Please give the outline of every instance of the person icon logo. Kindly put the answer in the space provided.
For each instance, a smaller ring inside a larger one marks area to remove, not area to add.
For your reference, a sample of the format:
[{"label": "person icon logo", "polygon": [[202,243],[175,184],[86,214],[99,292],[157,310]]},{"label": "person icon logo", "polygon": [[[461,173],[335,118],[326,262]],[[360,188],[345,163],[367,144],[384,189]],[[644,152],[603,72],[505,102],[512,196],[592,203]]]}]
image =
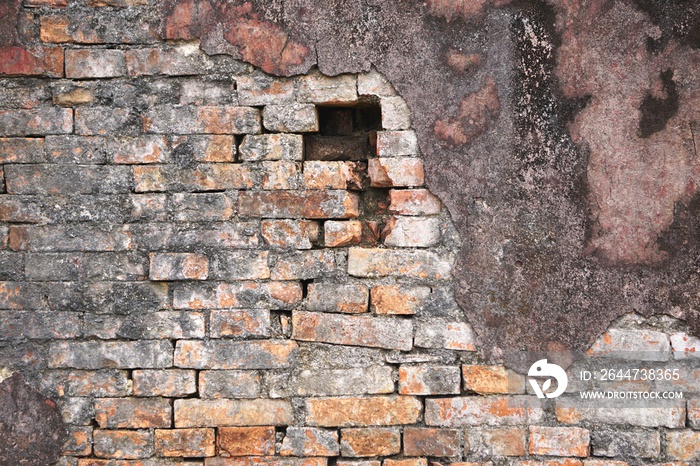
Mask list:
[{"label": "person icon logo", "polygon": [[[548,363],[546,359],[542,359],[535,362],[530,368],[528,372],[528,378],[529,382],[536,394],[538,398],[555,398],[563,394],[567,387],[568,383],[568,378],[566,372],[558,365],[552,363]],[[546,392],[551,388],[552,377],[556,382],[556,390],[550,393]],[[547,378],[540,387],[537,379],[532,378]]]}]

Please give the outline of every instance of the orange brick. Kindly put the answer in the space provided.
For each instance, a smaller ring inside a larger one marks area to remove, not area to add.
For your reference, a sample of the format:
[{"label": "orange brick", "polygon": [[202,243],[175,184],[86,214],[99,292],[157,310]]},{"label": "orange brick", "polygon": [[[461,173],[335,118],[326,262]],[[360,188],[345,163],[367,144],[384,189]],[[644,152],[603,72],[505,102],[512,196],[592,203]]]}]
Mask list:
[{"label": "orange brick", "polygon": [[482,434],[482,441],[488,448],[491,454],[499,456],[525,456],[527,449],[527,432],[525,428],[511,427],[504,427],[502,428],[492,428],[484,430]]},{"label": "orange brick", "polygon": [[239,196],[239,213],[244,216],[270,218],[299,218],[314,219],[337,218],[356,218],[359,214],[359,198],[357,194],[341,190],[290,190],[288,191],[264,192],[243,191]]},{"label": "orange brick", "polygon": [[95,430],[93,436],[93,443],[94,455],[101,458],[128,459],[136,459],[149,458],[154,454],[152,434],[147,430]]},{"label": "orange brick", "polygon": [[464,389],[473,391],[482,394],[520,394],[525,393],[525,377],[503,366],[467,365],[462,365],[462,373],[464,381]]},{"label": "orange brick", "polygon": [[341,430],[341,455],[347,457],[363,457],[388,456],[399,454],[401,450],[401,442],[400,433],[397,428],[350,428]]},{"label": "orange brick", "polygon": [[205,462],[205,466],[327,466],[329,460],[325,457],[307,458],[279,457],[280,456],[251,456],[249,457],[241,457],[227,458],[223,457],[207,458]]},{"label": "orange brick", "polygon": [[288,425],[293,423],[293,410],[290,402],[285,400],[262,399],[244,400],[220,399],[203,400],[197,399],[180,399],[174,401],[175,415],[175,427],[181,428],[188,427],[243,426],[268,425]]},{"label": "orange brick", "polygon": [[666,433],[666,447],[667,453],[672,459],[685,461],[700,460],[700,432],[688,430],[682,430],[680,431],[670,431]]},{"label": "orange brick", "polygon": [[377,158],[368,160],[368,170],[371,186],[383,188],[390,187],[418,187],[424,185],[424,170],[422,160],[418,158],[401,157],[395,158]]},{"label": "orange brick", "polygon": [[344,247],[359,244],[362,240],[362,236],[363,230],[361,222],[356,220],[342,221],[335,221],[329,220],[324,223],[324,241],[326,247]]},{"label": "orange brick", "polygon": [[480,425],[502,425],[525,424],[541,420],[544,414],[540,400],[536,398],[519,395],[517,396],[464,397],[427,399],[425,409],[425,423],[431,426],[462,427]]},{"label": "orange brick", "polygon": [[198,428],[193,429],[179,429],[169,430],[155,429],[155,449],[157,454],[166,457],[210,457],[215,455],[215,432],[213,428]]},{"label": "orange brick", "polygon": [[385,459],[383,462],[383,466],[427,466],[427,459],[423,458],[404,458],[402,459]]},{"label": "orange brick", "polygon": [[529,453],[533,455],[562,456],[586,457],[589,453],[590,437],[589,430],[575,427],[556,427],[530,426]]},{"label": "orange brick", "polygon": [[288,427],[279,453],[283,456],[301,456],[320,457],[339,456],[339,451],[338,435],[336,430],[327,430],[310,427]]},{"label": "orange brick", "polygon": [[231,456],[251,456],[274,455],[275,451],[275,428],[271,426],[265,426],[261,427],[219,427],[218,446],[221,451]]},{"label": "orange brick", "polygon": [[60,77],[63,75],[64,60],[64,53],[62,49],[44,47],[28,49],[21,46],[0,46],[0,76],[37,76]]},{"label": "orange brick", "polygon": [[404,454],[410,456],[449,457],[459,456],[461,454],[460,449],[460,431],[451,429],[425,428],[418,428],[406,427],[404,430]]},{"label": "orange brick", "polygon": [[399,369],[399,393],[409,395],[432,395],[459,394],[460,376],[458,367],[450,366],[428,366],[422,365],[414,366],[402,365]]},{"label": "orange brick", "polygon": [[372,288],[371,293],[371,310],[378,314],[411,315],[417,313],[422,307],[427,298],[430,296],[430,288],[423,286],[416,286],[412,287],[400,285],[379,285]]},{"label": "orange brick", "polygon": [[95,400],[95,419],[101,428],[158,428],[171,427],[171,406],[169,400],[160,398],[150,398],[146,399],[134,398],[104,398]]},{"label": "orange brick", "polygon": [[514,466],[584,466],[584,464],[581,460],[570,458],[565,459],[553,459],[542,461],[536,461],[530,460],[516,462]]},{"label": "orange brick", "polygon": [[307,411],[306,421],[309,425],[320,426],[386,426],[416,423],[422,411],[422,404],[417,398],[406,396],[375,396],[362,398],[352,397],[322,398],[311,398],[305,400]]},{"label": "orange brick", "polygon": [[63,447],[62,454],[74,456],[89,456],[92,452],[92,441],[93,427],[70,427],[68,439]]}]

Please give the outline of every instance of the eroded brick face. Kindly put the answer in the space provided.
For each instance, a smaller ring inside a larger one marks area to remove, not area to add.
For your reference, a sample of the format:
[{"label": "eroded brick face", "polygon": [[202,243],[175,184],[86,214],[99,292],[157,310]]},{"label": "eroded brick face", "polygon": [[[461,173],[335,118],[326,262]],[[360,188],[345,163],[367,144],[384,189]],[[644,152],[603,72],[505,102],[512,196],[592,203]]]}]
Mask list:
[{"label": "eroded brick face", "polygon": [[[305,62],[308,51],[248,4],[199,0],[25,0],[0,4],[0,32],[9,18],[24,26],[0,40],[0,394],[6,367],[24,373],[27,381],[52,398],[45,405],[62,414],[68,436],[63,446],[42,456],[60,456],[60,466],[328,466],[625,465],[630,457],[650,462],[697,461],[700,406],[695,398],[644,412],[591,410],[568,395],[550,404],[536,399],[521,373],[481,360],[475,334],[455,300],[455,258],[463,244],[442,201],[431,191],[410,105],[378,71],[328,77],[317,71],[286,78],[273,77],[229,56],[204,54],[198,34],[209,27],[212,12],[239,20],[220,34],[242,51],[241,58],[263,64],[267,70],[285,70]],[[694,363],[700,344],[681,323],[612,327],[590,348],[588,356],[604,358],[617,351],[641,351],[641,361]],[[446,117],[434,128],[447,140],[462,145],[479,136],[502,110],[495,83],[487,80],[462,101],[459,117]],[[0,439],[0,459],[29,457],[38,439],[19,430],[43,419],[8,421],[0,412],[0,424],[15,444]],[[479,16],[490,2],[427,2],[427,8],[447,19]],[[480,56],[448,50],[452,69],[463,74],[482,65]],[[695,394],[700,385],[690,379],[685,386]]]}]

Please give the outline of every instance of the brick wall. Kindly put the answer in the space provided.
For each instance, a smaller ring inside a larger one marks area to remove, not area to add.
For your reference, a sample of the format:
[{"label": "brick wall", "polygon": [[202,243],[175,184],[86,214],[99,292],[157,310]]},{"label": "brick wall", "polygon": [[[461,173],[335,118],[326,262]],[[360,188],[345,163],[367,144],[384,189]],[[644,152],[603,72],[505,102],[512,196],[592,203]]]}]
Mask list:
[{"label": "brick wall", "polygon": [[[145,0],[90,0],[82,18],[63,11],[68,0],[27,0],[21,10],[27,23],[23,45],[0,46],[0,286],[0,374],[17,373],[57,403],[70,434],[58,463],[63,466],[327,466],[423,466],[430,462],[463,466],[484,464],[557,465],[691,464],[700,459],[700,402],[689,398],[655,409],[588,409],[570,393],[555,401],[536,399],[524,376],[499,365],[483,364],[472,330],[453,298],[452,269],[461,242],[441,201],[425,188],[423,164],[407,104],[378,72],[329,78],[316,72],[293,78],[274,78],[230,57],[205,55],[196,43],[161,42]],[[628,316],[599,338],[587,356],[604,356],[615,350],[638,351],[672,367],[695,368],[694,352],[700,345],[677,320]],[[683,387],[689,395],[700,390],[700,369]]]}]

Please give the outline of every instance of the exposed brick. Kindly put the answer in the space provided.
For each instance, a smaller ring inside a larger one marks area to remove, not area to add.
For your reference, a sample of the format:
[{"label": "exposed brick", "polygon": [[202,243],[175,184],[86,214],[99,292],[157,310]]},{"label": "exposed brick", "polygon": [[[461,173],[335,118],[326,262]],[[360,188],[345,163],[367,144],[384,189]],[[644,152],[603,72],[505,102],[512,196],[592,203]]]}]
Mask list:
[{"label": "exposed brick", "polygon": [[143,136],[138,138],[121,138],[110,141],[107,145],[107,151],[112,155],[114,163],[121,164],[140,164],[161,163],[166,161],[168,155],[167,142],[166,138],[162,136]]},{"label": "exposed brick", "polygon": [[286,190],[299,189],[302,184],[301,179],[302,175],[301,171],[302,167],[301,163],[285,161],[266,161],[262,163],[262,188],[266,190]]},{"label": "exposed brick", "polygon": [[331,161],[317,161],[312,160],[304,162],[304,184],[307,189],[346,189],[361,190],[366,188],[366,164],[359,162]]},{"label": "exposed brick", "polygon": [[148,458],[152,456],[154,452],[152,434],[147,430],[105,430],[97,429],[93,432],[94,452],[95,456],[103,458],[128,459],[135,459]]},{"label": "exposed brick", "polygon": [[125,52],[121,50],[105,49],[69,49],[65,51],[65,65],[66,77],[70,79],[111,78],[123,76],[126,74],[126,67]]},{"label": "exposed brick", "polygon": [[373,69],[366,73],[357,74],[357,86],[359,95],[388,96],[396,95],[396,92],[389,80],[381,74],[375,69]]},{"label": "exposed brick", "polygon": [[423,458],[404,458],[402,459],[385,459],[383,462],[383,466],[428,466],[427,459]]},{"label": "exposed brick", "polygon": [[115,229],[111,231],[100,228],[91,227],[65,226],[55,225],[57,226],[11,226],[9,244],[11,249],[19,251],[28,250],[39,252],[44,251],[123,251],[133,248],[130,236],[125,232],[126,228]]},{"label": "exposed brick", "polygon": [[140,133],[140,123],[134,109],[119,107],[111,107],[102,106],[98,107],[80,107],[75,109],[75,133],[81,135],[122,135],[135,136]]},{"label": "exposed brick", "polygon": [[307,309],[313,311],[352,313],[362,313],[367,311],[369,295],[366,285],[342,285],[331,283],[313,283],[308,286]]},{"label": "exposed brick", "polygon": [[459,427],[482,425],[513,425],[526,424],[540,421],[544,415],[539,399],[533,397],[519,396],[506,397],[502,396],[493,397],[459,397],[453,398],[427,399],[425,407],[425,423],[430,426]]},{"label": "exposed brick", "polygon": [[21,46],[0,46],[0,76],[42,76],[58,78],[63,76],[64,62],[64,53],[62,49],[58,48],[41,47],[28,49]]},{"label": "exposed brick", "polygon": [[440,213],[442,205],[440,200],[426,189],[405,189],[401,190],[390,190],[390,199],[389,212],[401,215],[431,215]]},{"label": "exposed brick", "polygon": [[419,153],[417,137],[414,131],[381,131],[377,133],[376,154],[380,157],[417,156]]},{"label": "exposed brick", "polygon": [[236,78],[237,88],[241,104],[245,105],[258,106],[271,104],[290,103],[294,101],[296,90],[296,80],[287,78],[279,78],[260,73],[247,76],[240,76]]},{"label": "exposed brick", "polygon": [[[0,221],[10,223],[42,223],[50,221],[50,219],[39,199],[34,199],[24,196],[4,195],[0,197]],[[4,226],[5,230],[5,245],[9,240],[9,231],[7,226]]]},{"label": "exposed brick", "polygon": [[173,213],[174,220],[181,222],[196,222],[219,221],[229,220],[235,212],[235,203],[231,196],[226,193],[176,193],[172,195],[170,207]]},{"label": "exposed brick", "polygon": [[[570,458],[565,459],[550,459],[543,461],[525,460],[516,462],[514,466],[584,466],[584,462],[578,459]],[[477,463],[478,466],[490,466],[489,463]],[[615,466],[613,463],[613,465],[605,464],[605,466]]]},{"label": "exposed brick", "polygon": [[618,429],[612,431],[605,429],[594,429],[591,433],[592,454],[595,456],[612,457],[656,458],[660,455],[661,449],[661,442],[659,431],[635,430],[630,431]]},{"label": "exposed brick", "polygon": [[92,7],[120,7],[124,8],[127,7],[131,7],[146,6],[154,4],[153,0],[88,0],[88,5]]},{"label": "exposed brick", "polygon": [[394,285],[376,285],[371,290],[371,311],[377,314],[412,315],[421,311],[424,304],[430,295],[431,291],[430,287],[420,286]]},{"label": "exposed brick", "polygon": [[5,176],[7,192],[11,194],[29,194],[62,195],[104,193],[127,193],[131,191],[131,178],[128,167],[112,166],[76,165],[29,164],[27,165],[9,165],[5,167]]},{"label": "exposed brick", "polygon": [[411,217],[395,216],[388,219],[382,234],[385,245],[393,247],[430,247],[435,245],[440,239],[440,221],[436,218]]},{"label": "exposed brick", "polygon": [[0,313],[0,340],[9,341],[27,339],[73,339],[81,336],[81,327],[80,316],[74,312],[55,312],[17,311],[10,313]]},{"label": "exposed brick", "polygon": [[283,456],[309,456],[314,457],[333,456],[337,456],[340,450],[337,431],[332,431],[311,427],[287,427],[286,434],[281,446],[280,454]]},{"label": "exposed brick", "polygon": [[54,43],[105,44],[117,43],[134,44],[155,42],[158,38],[158,28],[156,23],[148,21],[145,14],[135,15],[130,15],[128,19],[121,15],[107,11],[84,15],[63,15],[41,16],[40,21],[40,37],[43,42]]},{"label": "exposed brick", "polygon": [[70,109],[52,107],[37,109],[22,109],[0,110],[0,136],[35,136],[53,134],[65,134],[73,132],[73,111]]},{"label": "exposed brick", "polygon": [[263,124],[267,130],[275,132],[286,132],[290,133],[299,132],[317,132],[319,129],[318,112],[314,105],[304,104],[287,104],[283,105],[267,105],[262,112]]},{"label": "exposed brick", "polygon": [[651,330],[617,329],[612,328],[605,332],[591,347],[586,353],[588,356],[597,357],[610,357],[650,361],[666,361],[670,358],[671,350],[669,338],[665,333]]},{"label": "exposed brick", "polygon": [[129,217],[129,221],[147,220],[157,222],[167,220],[166,204],[169,203],[166,194],[136,194],[129,197],[129,204],[130,208]]},{"label": "exposed brick", "polygon": [[297,350],[297,344],[291,341],[281,340],[248,341],[240,342],[224,340],[195,341],[184,340],[179,340],[176,345],[174,360],[175,365],[179,367],[199,369],[269,369],[284,368],[289,366],[290,360]]},{"label": "exposed brick", "polygon": [[247,309],[245,310],[212,310],[210,314],[210,334],[212,338],[232,337],[237,338],[264,337],[269,337],[271,332],[271,322],[269,310],[263,309]]},{"label": "exposed brick", "polygon": [[232,308],[257,308],[294,309],[302,301],[302,293],[301,284],[294,282],[267,282],[263,283],[251,282],[237,282],[239,283],[203,284],[199,285],[189,284],[174,288],[173,307],[177,309],[194,309],[217,308],[221,309]]},{"label": "exposed brick", "polygon": [[678,431],[670,431],[666,432],[666,452],[669,457],[676,460],[689,461],[700,459],[700,432],[684,430]]},{"label": "exposed brick", "polygon": [[277,248],[300,249],[311,249],[314,244],[318,241],[319,227],[318,222],[306,220],[294,220],[284,219],[282,220],[263,220],[261,223],[261,234],[265,241],[269,246]]},{"label": "exposed brick", "polygon": [[418,428],[406,427],[404,430],[403,442],[405,455],[412,456],[447,457],[454,457],[461,455],[460,446],[460,433],[458,430],[429,428]]},{"label": "exposed brick", "polygon": [[587,457],[589,454],[590,437],[587,429],[572,427],[557,427],[531,426],[529,440],[529,453],[533,455],[562,456]]},{"label": "exposed brick", "polygon": [[464,351],[476,351],[476,340],[470,325],[466,323],[445,321],[437,318],[436,320],[426,321],[417,326],[415,338],[415,346],[425,348],[441,348]]},{"label": "exposed brick", "polygon": [[260,376],[257,372],[251,371],[215,370],[204,370],[199,373],[199,395],[202,399],[217,398],[255,398],[260,396],[261,386],[261,380]]},{"label": "exposed brick", "polygon": [[328,466],[328,458],[324,457],[308,458],[281,457],[277,456],[251,456],[249,457],[242,457],[226,458],[222,457],[208,458],[204,466]]},{"label": "exposed brick", "polygon": [[88,426],[92,424],[94,413],[93,402],[92,398],[82,397],[63,397],[57,403],[62,417],[65,423],[69,425],[77,425]]},{"label": "exposed brick", "polygon": [[332,77],[326,76],[320,73],[314,73],[299,77],[297,100],[301,102],[308,102],[316,104],[333,104],[352,103],[358,101],[357,90],[357,81],[355,75],[343,75]]},{"label": "exposed brick", "polygon": [[244,400],[218,399],[207,400],[193,399],[179,399],[174,401],[175,415],[175,427],[202,427],[280,425],[288,425],[293,423],[293,414],[292,407],[289,401],[264,399]]},{"label": "exposed brick", "polygon": [[275,451],[275,428],[271,426],[265,426],[261,427],[219,427],[218,445],[220,450],[231,456],[251,456],[274,455]]},{"label": "exposed brick", "polygon": [[186,370],[170,369],[168,370],[134,370],[132,375],[133,383],[133,391],[135,396],[153,396],[176,397],[183,397],[197,392],[196,370]]},{"label": "exposed brick", "polygon": [[0,138],[0,164],[11,163],[39,163],[45,161],[44,150],[44,138]]},{"label": "exposed brick", "polygon": [[310,251],[293,251],[278,255],[271,260],[273,264],[270,278],[274,280],[299,280],[314,279],[329,275],[336,269],[336,256],[332,250],[312,250]]},{"label": "exposed brick", "polygon": [[208,62],[206,55],[202,52],[196,44],[185,44],[177,47],[164,49],[156,48],[134,49],[126,51],[126,65],[130,76],[153,75],[182,76],[200,74],[205,74]]},{"label": "exposed brick", "polygon": [[366,426],[387,426],[409,424],[417,422],[422,411],[422,404],[417,398],[406,396],[375,396],[362,398],[345,397],[327,398],[309,398],[305,400],[307,424],[313,426],[331,427],[338,426],[343,427]]},{"label": "exposed brick", "polygon": [[120,368],[166,368],[172,366],[172,344],[166,340],[145,340],[141,341],[112,341],[108,342],[86,341],[56,342],[51,344],[49,348],[49,367],[58,368],[98,369],[107,367]]},{"label": "exposed brick", "polygon": [[277,160],[290,161],[302,161],[304,148],[302,135],[292,134],[263,134],[261,135],[248,135],[243,138],[239,151],[239,157],[241,161],[273,161]]},{"label": "exposed brick", "polygon": [[149,278],[156,281],[191,280],[206,280],[208,276],[208,261],[207,257],[201,254],[185,253],[150,253],[150,267]]},{"label": "exposed brick", "polygon": [[689,425],[691,427],[694,429],[700,429],[700,399],[693,399],[687,401],[687,413]]},{"label": "exposed brick", "polygon": [[684,332],[671,334],[670,338],[674,359],[700,358],[700,339]]},{"label": "exposed brick", "polygon": [[352,461],[340,459],[336,462],[337,466],[381,466],[381,461],[377,460],[356,460]]},{"label": "exposed brick", "polygon": [[246,189],[254,187],[254,181],[249,167],[240,164],[214,163],[212,164],[200,164],[193,168],[181,169],[173,165],[146,165],[133,167],[134,183],[136,192],[196,191],[218,191],[228,189]]},{"label": "exposed brick", "polygon": [[651,406],[640,409],[636,407],[621,407],[597,406],[577,400],[560,399],[555,402],[555,412],[557,420],[562,423],[575,424],[586,421],[604,424],[611,424],[615,425],[622,424],[644,427],[660,427],[679,428],[685,426],[686,412],[685,402],[679,401],[664,403],[664,406]]},{"label": "exposed brick", "polygon": [[340,446],[342,456],[349,457],[363,457],[388,456],[399,454],[401,450],[401,436],[398,428],[350,428],[341,430],[341,442]]},{"label": "exposed brick", "polygon": [[521,394],[525,393],[526,384],[523,376],[503,366],[469,365],[462,365],[462,371],[464,382],[464,389],[473,391],[482,394]]},{"label": "exposed brick", "polygon": [[[331,314],[298,311],[293,313],[293,333],[292,338],[304,341],[314,341],[338,344],[364,346],[408,351],[412,348],[413,326],[412,322],[406,320],[377,317]],[[338,331],[339,327],[343,329],[342,333]]]},{"label": "exposed brick", "polygon": [[92,452],[92,439],[93,427],[68,427],[68,439],[64,445],[61,454],[75,456],[89,456]]},{"label": "exposed brick", "polygon": [[[103,370],[91,371],[74,370],[70,371],[44,371],[40,381],[40,386],[42,390],[56,397],[123,397],[132,395],[131,383],[127,371],[104,369]],[[90,404],[91,418],[95,416],[91,399]]]},{"label": "exposed brick", "polygon": [[91,89],[87,89],[80,87],[76,87],[70,91],[58,93],[53,96],[53,101],[54,105],[66,107],[72,107],[92,103],[97,99]]},{"label": "exposed brick", "polygon": [[225,163],[234,161],[234,157],[237,152],[235,137],[231,135],[216,135],[195,135],[177,136],[173,137],[172,147],[174,153],[180,161],[188,164],[194,161],[206,163]]},{"label": "exposed brick", "polygon": [[238,222],[212,222],[206,225],[194,225],[188,224],[184,225],[161,223],[132,224],[129,229],[140,250],[198,250],[202,248],[231,248],[248,249],[257,247],[260,241],[257,232],[257,224],[250,222],[242,221]]},{"label": "exposed brick", "polygon": [[324,243],[326,247],[345,247],[359,244],[362,240],[363,236],[362,222],[354,220],[346,221],[334,221],[330,220],[325,222],[324,223]]},{"label": "exposed brick", "polygon": [[196,428],[192,429],[178,429],[166,430],[158,429],[154,430],[155,451],[157,455],[168,457],[210,457],[215,455],[215,430],[211,428]]},{"label": "exposed brick", "polygon": [[353,218],[359,216],[359,198],[355,193],[339,190],[302,190],[300,191],[266,192],[242,192],[239,196],[239,214],[243,216],[269,218],[301,218],[314,219],[337,218]]},{"label": "exposed brick", "polygon": [[409,107],[402,97],[398,96],[381,97],[381,105],[382,127],[389,130],[402,130],[410,128],[411,124],[411,113]]},{"label": "exposed brick", "polygon": [[172,412],[169,400],[161,398],[104,398],[95,400],[95,419],[101,428],[106,429],[166,428],[170,427]]},{"label": "exposed brick", "polygon": [[[514,427],[495,427],[469,431],[469,451],[479,454],[516,457],[527,455],[527,445],[528,431],[526,428]],[[478,438],[478,440],[474,438],[475,434]]]},{"label": "exposed brick", "polygon": [[326,396],[347,395],[382,394],[394,393],[394,385],[391,368],[387,366],[365,366],[356,368],[338,369],[306,369],[294,374],[290,382],[289,392],[298,396],[315,396],[322,395]]},{"label": "exposed brick", "polygon": [[364,248],[350,248],[348,255],[348,273],[352,276],[372,278],[377,277],[390,276],[440,280],[446,280],[450,278],[452,270],[452,266],[448,260],[442,258],[437,254],[431,251],[413,250],[395,250]]},{"label": "exposed brick", "polygon": [[460,394],[460,373],[458,367],[450,366],[414,366],[402,365],[399,369],[399,393],[409,395],[435,395]]},{"label": "exposed brick", "polygon": [[419,187],[424,185],[424,170],[422,160],[418,158],[400,157],[394,158],[376,158],[368,160],[368,171],[370,179],[370,183],[372,187],[386,188],[391,187]]},{"label": "exposed brick", "polygon": [[85,336],[95,336],[102,339],[115,339],[119,338],[132,339],[167,339],[190,338],[203,338],[205,334],[205,321],[203,313],[176,311],[161,311],[157,312],[151,312],[145,315],[133,314],[126,316],[118,316],[97,314],[86,316],[84,320]]},{"label": "exposed brick", "polygon": [[151,108],[142,115],[144,132],[151,133],[202,134],[256,134],[261,132],[260,114],[258,109],[249,107],[227,106],[161,106]]}]

